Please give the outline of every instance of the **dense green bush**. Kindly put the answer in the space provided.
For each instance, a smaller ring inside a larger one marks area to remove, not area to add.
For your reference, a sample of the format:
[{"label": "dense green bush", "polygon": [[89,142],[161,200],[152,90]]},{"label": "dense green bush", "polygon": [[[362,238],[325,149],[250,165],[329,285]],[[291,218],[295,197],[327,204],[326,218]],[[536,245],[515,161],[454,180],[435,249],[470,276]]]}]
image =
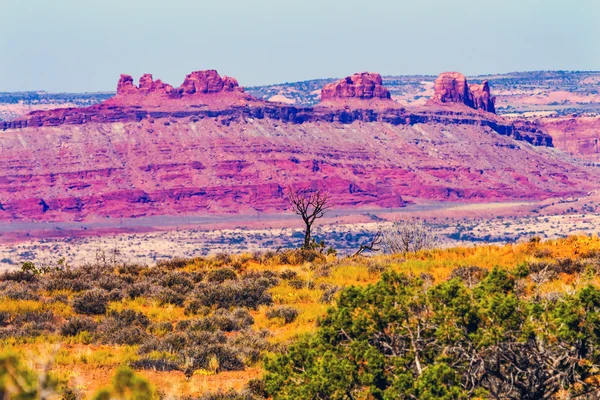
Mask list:
[{"label": "dense green bush", "polygon": [[465,399],[474,397],[512,399],[535,399],[550,398],[563,389],[571,396],[587,395],[597,399],[600,387],[597,377],[600,367],[600,289],[589,286],[573,294],[551,300],[525,297],[517,288],[519,276],[496,268],[471,289],[463,283],[464,276],[480,275],[478,269],[457,273],[457,278],[429,288],[421,279],[390,273],[385,274],[379,283],[363,288],[352,287],[341,292],[337,307],[330,309],[314,335],[303,338],[289,347],[287,352],[268,358],[264,378],[266,391],[274,398],[383,399]]}]

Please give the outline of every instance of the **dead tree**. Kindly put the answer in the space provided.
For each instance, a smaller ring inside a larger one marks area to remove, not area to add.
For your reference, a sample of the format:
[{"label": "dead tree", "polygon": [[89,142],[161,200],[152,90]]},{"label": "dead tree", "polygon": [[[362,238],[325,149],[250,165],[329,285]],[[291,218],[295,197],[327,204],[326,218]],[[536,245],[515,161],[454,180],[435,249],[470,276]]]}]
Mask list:
[{"label": "dead tree", "polygon": [[416,220],[405,220],[395,222],[388,229],[383,232],[383,248],[388,253],[396,253],[405,254],[411,252],[416,252],[422,250],[430,249],[436,246],[437,242],[437,238],[423,222]]},{"label": "dead tree", "polygon": [[301,217],[305,224],[305,235],[303,249],[307,249],[311,248],[311,230],[315,220],[323,217],[326,211],[330,209],[331,207],[330,197],[328,193],[320,190],[312,191],[308,189],[299,189],[295,190],[289,187],[288,192],[288,201],[292,207],[295,213]]},{"label": "dead tree", "polygon": [[351,256],[352,258],[356,257],[366,251],[376,252],[381,250],[380,246],[383,240],[383,233],[380,231],[378,231],[370,242],[366,244],[360,245],[359,249]]}]

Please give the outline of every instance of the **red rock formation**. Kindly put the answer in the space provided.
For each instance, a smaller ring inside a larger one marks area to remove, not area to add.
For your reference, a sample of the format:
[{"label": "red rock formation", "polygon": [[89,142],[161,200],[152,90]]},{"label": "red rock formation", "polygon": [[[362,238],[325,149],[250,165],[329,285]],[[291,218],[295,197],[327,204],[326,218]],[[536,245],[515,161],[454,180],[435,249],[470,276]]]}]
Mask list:
[{"label": "red rock formation", "polygon": [[138,87],[133,84],[133,78],[128,75],[122,75],[117,86],[117,95],[106,102],[106,104],[117,105],[127,105],[162,106],[161,102],[176,99],[192,99],[199,96],[215,94],[240,94],[238,97],[249,98],[247,95],[241,95],[244,90],[239,85],[236,79],[225,76],[221,77],[216,70],[208,70],[204,71],[196,71],[186,76],[185,80],[181,86],[177,88],[164,83],[160,80],[154,81],[151,74],[144,74],[140,78]]},{"label": "red rock formation", "polygon": [[461,103],[473,108],[473,101],[471,92],[470,92],[466,77],[462,74],[457,72],[447,72],[439,75],[434,84],[434,100],[444,103]]},{"label": "red rock formation", "polygon": [[237,82],[234,78],[226,77],[227,76],[221,77],[216,70],[208,70],[206,71],[196,71],[186,76],[186,78],[180,88],[183,89],[183,94],[206,93],[216,93],[224,91],[242,91]]},{"label": "red rock formation", "polygon": [[137,88],[133,83],[133,79],[130,75],[122,74],[121,73],[119,81],[117,85],[117,95],[121,95],[134,94],[138,92]]},{"label": "red rock formation", "polygon": [[475,84],[469,85],[466,78],[463,74],[456,72],[446,72],[439,75],[434,84],[434,93],[433,102],[442,103],[456,103],[463,104],[471,108],[484,110],[485,111],[495,113],[495,109],[494,104],[495,98],[491,97],[488,81],[485,81],[480,85]]},{"label": "red rock formation", "polygon": [[474,108],[483,110],[488,112],[495,113],[495,97],[491,97],[488,81],[484,81],[480,84],[471,84],[469,87],[471,91],[473,98]]},{"label": "red rock formation", "polygon": [[340,81],[328,84],[323,87],[321,94],[321,101],[341,99],[370,99],[374,98],[385,99],[391,99],[390,91],[382,85],[382,79],[380,74],[364,72],[358,73],[340,80]]}]

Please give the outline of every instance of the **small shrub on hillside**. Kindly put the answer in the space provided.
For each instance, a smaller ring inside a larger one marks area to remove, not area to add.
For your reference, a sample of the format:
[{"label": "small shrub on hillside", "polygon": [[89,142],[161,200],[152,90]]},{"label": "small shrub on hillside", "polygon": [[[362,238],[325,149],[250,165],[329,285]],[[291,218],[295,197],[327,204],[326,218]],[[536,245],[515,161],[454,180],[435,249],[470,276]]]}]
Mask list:
[{"label": "small shrub on hillside", "polygon": [[207,282],[213,282],[220,283],[224,282],[228,280],[237,280],[237,274],[232,269],[228,268],[218,268],[220,269],[213,270],[209,272],[206,278]]},{"label": "small shrub on hillside", "polygon": [[141,297],[157,298],[164,289],[160,286],[144,281],[142,282],[135,283],[126,290],[127,296],[132,299],[134,298]]},{"label": "small shrub on hillside", "polygon": [[159,261],[156,266],[157,269],[174,270],[181,269],[186,267],[188,263],[188,260],[180,258],[174,258],[170,260]]},{"label": "small shrub on hillside", "polygon": [[171,289],[182,294],[186,294],[194,288],[194,282],[191,275],[187,273],[177,272],[172,272],[163,277],[160,283],[163,287]]},{"label": "small shrub on hillside", "polygon": [[283,271],[280,274],[281,279],[287,280],[291,280],[297,278],[298,276],[297,272],[287,269]]},{"label": "small shrub on hillside", "polygon": [[9,312],[5,311],[1,312],[0,313],[0,327],[4,327],[9,325],[11,321],[11,315]]},{"label": "small shrub on hillside", "polygon": [[547,258],[552,256],[552,251],[548,248],[545,247],[540,249],[535,249],[535,251],[533,253],[534,257],[539,258]]},{"label": "small shrub on hillside", "polygon": [[98,281],[94,282],[94,286],[105,290],[109,292],[116,289],[122,289],[125,285],[123,280],[114,275],[106,275],[101,277]]},{"label": "small shrub on hillside", "polygon": [[152,324],[148,327],[148,331],[154,335],[157,336],[163,336],[173,331],[173,325],[171,322],[167,321],[162,321],[164,322],[160,322]]},{"label": "small shrub on hillside", "polygon": [[0,281],[30,282],[37,281],[38,279],[38,275],[32,273],[27,271],[19,270],[12,271],[7,271],[1,274],[0,275]]},{"label": "small shrub on hillside", "polygon": [[241,278],[244,280],[261,280],[270,286],[276,286],[279,282],[279,278],[277,274],[273,271],[269,270],[265,270],[263,271],[250,271],[243,274]]},{"label": "small shrub on hillside", "polygon": [[[239,331],[248,327],[254,324],[254,320],[250,314],[245,309],[239,308],[232,311],[225,309],[218,309],[213,314],[202,319],[189,322],[183,329],[188,330],[210,331],[214,332],[219,331],[228,332]],[[182,330],[180,325],[178,330]]]},{"label": "small shrub on hillside", "polygon": [[333,268],[333,265],[329,263],[325,263],[327,264],[322,264],[312,265],[314,266],[310,269],[313,269],[315,278],[322,277],[329,277]]},{"label": "small shrub on hillside", "polygon": [[464,282],[466,286],[471,287],[475,286],[485,278],[488,274],[488,270],[477,266],[461,266],[453,269],[450,275],[449,279],[457,278]]},{"label": "small shrub on hillside", "polygon": [[15,313],[7,313],[8,315],[3,314],[0,318],[2,319],[0,326],[4,324],[4,329],[0,329],[0,338],[36,337],[45,334],[55,333],[57,329],[57,317],[50,311],[45,311],[37,310],[35,311],[27,311]]},{"label": "small shrub on hillside", "polygon": [[324,303],[330,303],[334,300],[336,295],[342,288],[341,286],[333,285],[325,283],[324,283],[320,285],[320,288],[323,292],[320,301]]},{"label": "small shrub on hillside", "polygon": [[170,304],[176,305],[178,306],[182,306],[186,298],[185,295],[172,289],[168,288],[163,288],[160,292],[156,297],[160,302],[161,305]]},{"label": "small shrub on hillside", "polygon": [[209,307],[205,306],[201,300],[195,299],[187,299],[184,304],[184,311],[185,315],[196,315],[205,316],[209,314],[211,310]]},{"label": "small shrub on hillside", "polygon": [[80,292],[92,289],[93,278],[83,276],[80,269],[76,271],[70,270],[64,270],[66,271],[57,272],[49,274],[44,277],[43,283],[47,291],[59,291],[66,290],[74,292]]},{"label": "small shrub on hillside", "polygon": [[65,294],[56,294],[58,295],[51,296],[48,300],[49,303],[58,303],[58,302],[67,304],[69,301],[68,296]]},{"label": "small shrub on hillside", "polygon": [[225,265],[231,264],[233,260],[231,255],[226,253],[218,253],[214,258],[213,262],[215,267],[221,267]]},{"label": "small shrub on hillside", "polygon": [[184,331],[190,328],[191,325],[193,321],[191,320],[181,320],[176,322],[175,329],[177,331]]},{"label": "small shrub on hillside", "polygon": [[120,301],[126,296],[123,290],[119,289],[113,289],[109,294],[109,301]]},{"label": "small shrub on hillside", "polygon": [[113,311],[102,321],[98,328],[98,332],[101,336],[101,340],[105,343],[111,344],[132,345],[143,343],[147,336],[146,329],[150,322],[148,318],[143,314],[132,310],[124,310],[120,312]]},{"label": "small shrub on hillside", "polygon": [[228,390],[230,391],[224,392],[221,390],[214,392],[210,392],[203,394],[198,398],[193,400],[255,400],[256,398],[253,394],[247,391],[238,392],[233,389]]},{"label": "small shrub on hillside", "polygon": [[258,332],[251,330],[247,330],[234,337],[229,341],[230,345],[237,349],[237,351],[242,360],[245,365],[251,365],[260,361],[265,350],[272,350],[267,340],[269,335],[268,331],[262,331]]},{"label": "small shrub on hillside", "polygon": [[290,264],[297,265],[303,264],[307,262],[313,263],[318,262],[326,262],[326,257],[322,253],[316,250],[298,249],[300,250],[294,250],[290,251],[288,260]]},{"label": "small shrub on hillside", "polygon": [[225,308],[236,307],[245,307],[255,309],[261,305],[268,305],[272,303],[272,298],[268,291],[270,284],[266,279],[249,280],[245,280],[241,281],[226,281],[220,284],[199,284],[193,292],[194,299],[198,301],[198,304],[209,307]]},{"label": "small shrub on hillside", "polygon": [[90,333],[94,333],[96,331],[98,324],[92,319],[88,317],[82,317],[76,316],[69,319],[61,328],[61,334],[64,336],[76,336],[81,332],[86,331]]},{"label": "small shrub on hillside", "polygon": [[432,286],[435,281],[435,279],[433,275],[429,273],[423,272],[419,274],[419,278],[423,281],[425,286],[428,287]]},{"label": "small shrub on hillside", "polygon": [[74,297],[72,303],[73,308],[77,313],[89,315],[100,315],[106,313],[106,311],[109,300],[108,294],[103,289],[91,289],[93,290],[86,291]]},{"label": "small shrub on hillside", "polygon": [[289,286],[295,289],[303,289],[305,288],[311,290],[315,288],[315,284],[314,281],[310,280],[304,280],[297,278],[289,281],[288,282]]},{"label": "small shrub on hillside", "polygon": [[259,398],[264,398],[264,399],[268,398],[268,394],[266,390],[266,386],[264,380],[257,378],[251,378],[246,385],[246,390],[251,394]]},{"label": "small shrub on hillside", "polygon": [[123,264],[119,266],[118,265],[117,272],[121,275],[139,276],[147,267],[145,266],[140,265],[136,264]]},{"label": "small shrub on hillside", "polygon": [[35,288],[32,287],[33,285],[26,284],[22,282],[11,281],[8,281],[0,283],[0,296],[5,296],[10,299],[17,300],[39,300],[40,296],[35,292]]},{"label": "small shrub on hillside", "polygon": [[266,315],[268,319],[274,319],[279,318],[283,319],[284,323],[288,324],[296,320],[299,313],[297,309],[289,306],[281,306],[274,308],[267,311]]},{"label": "small shrub on hillside", "polygon": [[574,274],[583,272],[586,268],[586,264],[580,260],[567,257],[568,258],[561,258],[557,259],[556,270],[557,273]]},{"label": "small shrub on hillside", "polygon": [[131,362],[129,366],[134,369],[139,370],[147,370],[163,372],[177,371],[181,369],[179,365],[172,361],[166,359],[160,358],[156,359],[152,358],[141,358],[141,359]]},{"label": "small shrub on hillside", "polygon": [[380,274],[388,270],[389,266],[376,261],[370,260],[367,263],[367,270],[369,274],[374,275]]},{"label": "small shrub on hillside", "polygon": [[214,372],[229,371],[240,371],[244,369],[244,364],[240,357],[239,350],[224,343],[222,344],[207,344],[195,345],[186,347],[183,353],[186,359],[191,360],[191,363],[187,367],[185,372],[190,373],[197,369],[214,370]]}]

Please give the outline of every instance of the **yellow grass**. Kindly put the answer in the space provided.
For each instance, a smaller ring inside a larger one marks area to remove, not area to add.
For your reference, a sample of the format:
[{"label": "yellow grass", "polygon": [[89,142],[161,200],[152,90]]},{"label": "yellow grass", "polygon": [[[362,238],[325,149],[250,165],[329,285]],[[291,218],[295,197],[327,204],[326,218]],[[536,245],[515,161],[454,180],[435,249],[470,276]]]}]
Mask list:
[{"label": "yellow grass", "polygon": [[[280,279],[279,283],[270,289],[274,304],[250,311],[255,321],[253,329],[270,331],[269,342],[275,345],[286,345],[299,336],[315,331],[318,321],[332,305],[322,302],[322,295],[328,287],[364,286],[378,281],[384,269],[415,275],[430,274],[436,283],[447,280],[455,267],[476,266],[488,269],[496,267],[510,269],[524,263],[546,262],[553,263],[558,259],[573,258],[583,260],[600,253],[600,240],[596,237],[577,236],[538,243],[534,242],[509,245],[466,247],[425,251],[410,254],[351,259],[337,259],[330,257],[325,264],[282,265],[271,261],[264,263],[249,260],[247,255],[233,256],[232,264],[245,258],[245,271],[273,271],[279,274],[286,270],[294,271],[303,286],[299,289],[293,288],[288,280]],[[51,354],[55,342],[63,344],[54,356],[56,373],[64,379],[69,379],[89,393],[98,387],[108,384],[115,368],[137,359],[137,346],[107,346],[90,343],[89,338],[83,334],[73,338],[65,339],[58,335],[23,340],[11,338],[0,341],[0,347],[13,349],[29,360],[43,359]],[[187,381],[181,372],[139,372],[167,394],[173,393],[197,395],[208,390],[235,388],[240,389],[251,378],[260,376],[260,365],[237,372],[195,374]],[[143,313],[153,322],[176,322],[193,317],[185,316],[183,307],[161,304],[157,301],[141,298],[110,302],[109,310],[131,309]],[[556,292],[569,292],[588,284],[600,285],[600,277],[560,274],[551,280],[538,285],[528,279],[525,283],[525,294],[548,294]],[[3,298],[0,302],[0,310],[12,313],[51,311],[62,318],[74,315],[72,308],[64,303],[24,300],[14,300]],[[286,324],[280,319],[268,319],[267,313],[271,307],[292,306],[299,311],[295,321]],[[211,269],[203,261],[191,260],[184,269],[190,271]],[[149,354],[158,357],[165,354]],[[72,297],[71,293],[63,293]]]}]

